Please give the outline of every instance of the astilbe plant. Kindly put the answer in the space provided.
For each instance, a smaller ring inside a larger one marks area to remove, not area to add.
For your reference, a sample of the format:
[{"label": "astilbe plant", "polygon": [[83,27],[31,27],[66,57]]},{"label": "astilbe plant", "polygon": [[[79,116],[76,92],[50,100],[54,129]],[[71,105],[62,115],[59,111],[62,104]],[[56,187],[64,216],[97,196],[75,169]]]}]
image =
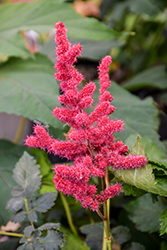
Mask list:
[{"label": "astilbe plant", "polygon": [[[42,149],[73,161],[73,165],[63,164],[56,164],[54,169],[55,175],[53,179],[56,189],[65,194],[73,196],[84,207],[97,212],[104,222],[105,230],[105,239],[108,243],[108,249],[112,249],[111,243],[111,239],[109,231],[109,199],[114,197],[120,193],[122,188],[120,183],[110,184],[108,167],[111,166],[112,170],[123,169],[129,169],[140,168],[146,164],[147,160],[144,156],[134,155],[128,153],[128,148],[121,140],[115,141],[114,133],[124,130],[123,129],[124,124],[123,120],[114,120],[109,116],[115,111],[115,107],[110,104],[113,99],[112,95],[106,90],[110,87],[109,70],[109,66],[111,63],[111,56],[105,56],[102,60],[98,68],[99,76],[99,99],[98,103],[94,108],[93,101],[93,95],[96,89],[96,85],[92,82],[82,85],[81,83],[84,79],[83,75],[76,70],[74,64],[77,60],[76,58],[81,55],[82,48],[80,44],[76,44],[72,45],[68,40],[65,27],[62,22],[57,22],[55,26],[56,30],[55,40],[56,48],[55,78],[60,82],[60,87],[63,94],[59,96],[58,100],[62,105],[53,109],[53,116],[59,120],[69,125],[71,128],[67,134],[65,141],[55,139],[49,135],[48,130],[44,127],[38,124],[34,126],[34,133],[25,140],[28,147],[38,147]],[[91,177],[99,177],[101,180],[101,189],[99,190],[95,184],[89,184]],[[103,204],[103,213],[99,208]],[[89,108],[91,112],[87,112]]]}]

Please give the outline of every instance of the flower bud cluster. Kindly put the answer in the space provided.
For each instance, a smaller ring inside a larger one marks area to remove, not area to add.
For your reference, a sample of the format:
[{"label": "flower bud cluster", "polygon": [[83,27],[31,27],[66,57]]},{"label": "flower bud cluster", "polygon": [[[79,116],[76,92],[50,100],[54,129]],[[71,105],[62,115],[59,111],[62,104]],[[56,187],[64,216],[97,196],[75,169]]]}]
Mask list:
[{"label": "flower bud cluster", "polygon": [[[80,44],[76,44],[72,45],[67,39],[66,30],[62,21],[55,24],[56,32],[55,40],[56,44],[56,57],[55,70],[56,68],[55,78],[60,81],[60,87],[63,93],[58,99],[62,106],[53,108],[53,116],[71,126],[70,130],[65,141],[58,140],[50,137],[48,131],[40,125],[34,126],[34,134],[26,138],[26,145],[30,147],[38,147],[73,161],[73,165],[65,164],[60,165],[56,164],[54,170],[55,173],[54,182],[56,189],[68,195],[73,195],[77,201],[80,201],[81,205],[94,211],[98,211],[100,204],[105,203],[107,199],[112,198],[120,193],[121,189],[121,185],[117,183],[104,188],[99,192],[95,184],[90,184],[90,178],[95,177],[105,178],[106,170],[110,166],[114,169],[133,169],[137,167],[141,167],[145,165],[147,160],[144,156],[134,155],[128,154],[128,147],[121,141],[116,141],[113,134],[123,130],[123,120],[114,120],[109,116],[115,111],[115,107],[111,103],[113,97],[107,89],[109,88],[111,83],[109,77],[109,66],[111,63],[111,56],[105,56],[102,60],[98,68],[100,89],[99,90],[99,103],[93,108],[93,95],[96,89],[96,85],[91,81],[85,85],[81,85],[84,79],[83,75],[76,70],[73,64],[77,61],[77,57],[81,54],[82,49]],[[88,109],[93,110],[91,113]]]}]

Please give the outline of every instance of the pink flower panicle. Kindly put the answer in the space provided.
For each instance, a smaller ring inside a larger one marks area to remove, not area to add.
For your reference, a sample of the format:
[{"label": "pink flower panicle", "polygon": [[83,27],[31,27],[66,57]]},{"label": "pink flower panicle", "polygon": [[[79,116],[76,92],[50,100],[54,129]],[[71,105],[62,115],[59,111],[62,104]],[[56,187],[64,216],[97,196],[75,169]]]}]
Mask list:
[{"label": "pink flower panicle", "polygon": [[109,77],[109,66],[112,61],[110,56],[105,56],[102,60],[98,68],[100,89],[99,90],[99,102],[90,114],[86,113],[87,109],[92,108],[93,101],[93,95],[96,89],[95,83],[91,82],[82,87],[81,83],[85,78],[76,70],[73,64],[77,61],[77,57],[81,54],[82,49],[80,44],[76,44],[72,45],[67,39],[66,30],[62,21],[55,24],[56,32],[55,41],[56,43],[56,57],[55,70],[56,68],[55,78],[60,81],[60,87],[63,93],[58,100],[63,106],[53,108],[53,115],[59,120],[66,123],[72,127],[68,133],[65,141],[58,140],[51,137],[46,129],[40,125],[35,125],[33,135],[26,138],[26,145],[30,147],[38,147],[49,152],[52,152],[73,161],[73,165],[63,164],[62,165],[56,164],[54,170],[55,173],[54,182],[56,189],[68,195],[73,195],[77,201],[80,201],[81,205],[94,211],[98,211],[100,204],[105,203],[108,198],[112,198],[120,193],[121,189],[121,185],[117,183],[111,185],[99,193],[97,189],[96,185],[89,184],[89,180],[94,176],[103,178],[109,165],[114,169],[132,169],[146,165],[147,159],[143,156],[128,154],[128,147],[121,141],[116,141],[113,134],[123,130],[124,125],[123,120],[114,120],[108,116],[115,111],[115,107],[109,103],[114,99],[108,90],[111,84]]}]

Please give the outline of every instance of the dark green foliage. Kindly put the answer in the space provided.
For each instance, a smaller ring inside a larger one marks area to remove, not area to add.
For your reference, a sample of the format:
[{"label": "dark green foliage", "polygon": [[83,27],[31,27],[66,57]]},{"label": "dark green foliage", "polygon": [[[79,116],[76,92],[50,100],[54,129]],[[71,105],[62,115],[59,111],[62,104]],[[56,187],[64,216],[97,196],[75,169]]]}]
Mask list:
[{"label": "dark green foliage", "polygon": [[29,155],[25,152],[16,165],[15,169],[13,170],[14,176],[13,174],[13,178],[19,186],[20,187],[17,187],[20,191],[22,187],[22,194],[21,194],[23,198],[28,198],[32,197],[36,190],[37,191],[38,190],[41,184],[41,178],[40,174],[39,165],[36,165],[36,161]]},{"label": "dark green foliage", "polygon": [[161,221],[160,226],[160,234],[162,235],[167,233],[167,209],[165,209],[160,216],[159,219]]},{"label": "dark green foliage", "polygon": [[[164,204],[161,199],[162,198],[158,197],[158,201],[154,203],[153,204],[152,198],[150,194],[146,194],[142,196],[131,202],[123,208],[125,208],[127,212],[128,210],[130,220],[131,220],[135,223],[136,227],[142,231],[150,233],[159,231],[159,217],[162,219],[164,219],[162,215],[161,214],[163,211],[167,206],[167,204]],[[161,215],[162,217],[159,216]]]},{"label": "dark green foliage", "polygon": [[[39,165],[36,165],[36,163],[32,156],[25,152],[16,165],[15,169],[13,171],[14,175],[12,176],[19,186],[14,187],[12,191],[12,196],[14,196],[14,198],[10,199],[7,204],[6,208],[10,211],[15,211],[16,213],[12,216],[12,220],[15,222],[20,222],[25,219],[25,215],[27,214],[29,220],[35,222],[33,221],[37,221],[37,216],[36,212],[45,212],[53,206],[56,198],[56,194],[55,192],[51,193],[45,193],[39,196],[38,196],[34,199],[33,197],[34,193],[38,190],[41,184],[41,178],[39,169]],[[23,207],[24,203],[24,202],[28,202],[28,211]]]},{"label": "dark green foliage", "polygon": [[122,248],[124,249],[121,250],[146,250],[144,246],[138,243],[134,242],[133,242],[129,244]]},{"label": "dark green foliage", "polygon": [[[10,4],[3,4],[0,8],[1,23],[0,36],[2,37],[0,45],[1,49],[1,53],[9,54],[9,56],[26,57],[33,57],[28,50],[24,47],[24,40],[19,31],[22,30],[28,30],[32,29],[39,33],[49,33],[50,29],[54,27],[54,23],[60,20],[67,24],[68,31],[68,35],[74,38],[85,38],[93,40],[97,40],[114,39],[121,35],[109,28],[94,18],[84,18],[78,14],[71,8],[71,4],[65,3],[62,1],[51,1],[47,1],[33,2],[28,4],[22,3],[16,5]],[[8,14],[10,17],[10,22],[8,22]]]},{"label": "dark green foliage", "polygon": [[161,90],[167,89],[167,76],[166,67],[165,65],[161,65],[161,66],[152,67],[151,69],[148,69],[136,75],[126,82],[125,82],[123,86],[127,89],[132,91],[137,89],[150,87],[158,89],[163,89]]},{"label": "dark green foliage", "polygon": [[37,197],[36,200],[31,203],[30,204],[31,208],[29,209],[32,210],[40,212],[45,212],[49,209],[54,205],[54,201],[56,198],[56,193],[52,192],[54,193],[45,193]]},{"label": "dark green foliage", "polygon": [[122,244],[130,240],[131,237],[130,232],[128,228],[124,226],[118,226],[114,228],[111,231],[111,233],[114,238],[118,244]]},{"label": "dark green foliage", "polygon": [[0,225],[5,225],[8,221],[10,216],[9,212],[4,208],[11,197],[11,191],[15,183],[12,177],[13,172],[12,172],[14,167],[16,163],[22,155],[25,150],[26,150],[25,147],[16,145],[11,142],[1,139],[0,142],[0,187],[1,193],[0,198],[1,196],[0,204],[1,202],[0,219]]},{"label": "dark green foliage", "polygon": [[13,188],[12,192],[13,198],[8,201],[7,205],[7,209],[15,212],[11,219],[15,222],[20,222],[26,218],[26,215],[32,226],[27,226],[23,231],[25,237],[21,237],[20,243],[23,244],[16,249],[19,250],[58,250],[62,247],[64,240],[64,235],[59,229],[61,224],[57,223],[47,223],[35,229],[32,222],[37,221],[37,216],[36,212],[45,212],[53,206],[56,198],[56,193],[45,193],[41,195],[37,196],[37,193],[34,199],[34,195],[38,189],[39,190],[41,182],[41,177],[39,167],[36,163],[33,157],[28,154],[29,153],[24,152],[23,156],[21,157],[13,171],[14,175],[13,176],[14,179],[19,185]]},{"label": "dark green foliage", "polygon": [[91,250],[100,250],[102,249],[103,235],[103,231],[104,225],[103,227],[103,222],[99,222],[101,223],[97,223],[83,226],[80,228],[81,232],[87,236],[86,239],[86,243],[88,247],[90,247]]},{"label": "dark green foliage", "polygon": [[[62,246],[64,241],[64,237],[63,233],[59,231],[59,227],[60,227],[59,223],[46,223],[48,224],[44,224],[43,226],[36,229],[32,226],[29,226],[24,229],[24,233],[26,237],[22,238],[19,242],[24,244],[17,248],[17,250],[23,249],[26,250],[34,249],[37,250],[46,250],[44,249],[51,250],[57,250],[61,249]],[[43,235],[43,231],[45,230],[46,231],[46,235]],[[31,237],[31,242],[27,239],[29,238],[30,239]]]}]

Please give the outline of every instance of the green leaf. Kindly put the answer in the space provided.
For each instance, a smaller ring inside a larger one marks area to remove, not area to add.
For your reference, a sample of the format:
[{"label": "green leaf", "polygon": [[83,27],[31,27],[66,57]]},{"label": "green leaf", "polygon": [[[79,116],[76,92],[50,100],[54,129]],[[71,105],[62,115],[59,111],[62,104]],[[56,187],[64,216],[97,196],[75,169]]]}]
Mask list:
[{"label": "green leaf", "polygon": [[45,212],[49,209],[54,205],[54,202],[56,198],[56,193],[54,192],[50,193],[46,193],[42,194],[36,198],[36,200],[31,203],[31,210],[32,210],[40,212]]},{"label": "green leaf", "polygon": [[27,216],[28,216],[28,220],[33,222],[37,222],[37,215],[35,211],[33,210],[34,211],[30,211]]},{"label": "green leaf", "polygon": [[123,183],[123,189],[126,196],[130,196],[131,195],[136,196],[140,196],[144,194],[146,192],[144,190],[134,187],[136,186],[129,185],[125,183]]},{"label": "green leaf", "polygon": [[22,195],[21,197],[13,198],[8,201],[6,208],[7,209],[10,211],[17,211],[21,209],[24,203]]},{"label": "green leaf", "polygon": [[36,163],[33,157],[31,156],[26,152],[25,151],[23,155],[20,159],[16,165],[15,169],[13,171],[14,175],[13,176],[14,180],[23,188],[23,196],[26,197],[31,197],[34,193],[37,189],[38,190],[41,184],[41,178],[40,174],[39,167]]},{"label": "green leaf", "polygon": [[23,188],[20,186],[15,186],[15,188],[14,186],[11,192],[11,193],[13,197],[17,197],[21,196],[23,192]]},{"label": "green leaf", "polygon": [[45,175],[43,179],[42,180],[42,184],[40,190],[40,194],[46,193],[49,192],[57,192],[57,189],[56,191],[55,186],[53,182],[54,173],[52,172],[50,172],[46,177]]},{"label": "green leaf", "polygon": [[167,209],[165,209],[160,216],[159,219],[161,221],[160,226],[160,235],[166,234],[167,232]]},{"label": "green leaf", "polygon": [[123,86],[125,88],[131,91],[133,90],[137,90],[137,89],[150,87],[155,88],[162,90],[167,89],[167,74],[166,67],[165,65],[161,65],[159,66],[153,67],[137,74],[129,80],[124,83]]},{"label": "green leaf", "polygon": [[13,169],[16,163],[19,159],[25,150],[25,147],[16,145],[8,141],[0,139],[0,194],[1,200],[0,219],[0,224],[2,225],[6,225],[6,224],[9,220],[11,215],[9,214],[8,210],[5,209],[7,203],[11,197],[11,191],[15,183],[12,177],[13,173]]},{"label": "green leaf", "polygon": [[[51,112],[55,105],[58,105],[56,98],[59,94],[59,88],[58,84],[54,81],[54,76],[53,64],[44,56],[37,55],[36,60],[28,59],[30,60],[12,59],[10,60],[1,67],[0,72],[0,112],[5,112],[9,114],[13,113],[17,115],[21,115],[28,118],[32,120],[36,119],[45,124],[49,124],[56,128],[62,129],[62,124],[57,119],[53,118]],[[12,89],[12,95],[9,90]]]},{"label": "green leaf", "polygon": [[63,245],[64,240],[64,236],[62,232],[53,230],[48,230],[46,236],[40,237],[40,240],[39,238],[40,243],[42,243],[43,248],[49,250],[60,250]]},{"label": "green leaf", "polygon": [[[155,179],[155,177],[153,173],[152,174],[153,170],[150,164],[148,164],[144,167],[134,169],[126,170],[118,170],[113,172],[115,176],[116,177],[126,183],[136,187],[138,188],[154,194],[158,194],[161,196],[167,196],[167,191],[166,187],[164,188],[158,184],[158,183]],[[133,154],[144,155],[145,155],[144,147],[143,147],[139,136],[138,136],[135,144],[134,145],[132,152]]]},{"label": "green leaf", "polygon": [[[22,238],[19,242],[24,244],[20,246],[20,249],[27,249],[31,248],[36,250],[44,250],[43,246],[42,245],[39,241],[39,236],[40,238],[41,232],[37,229],[36,231],[35,228],[32,226],[27,226],[24,230],[24,234],[28,237],[27,239],[26,237]],[[28,238],[32,238],[31,239],[31,242],[29,239]],[[30,242],[31,244],[28,243]]]},{"label": "green leaf", "polygon": [[86,243],[88,247],[90,247],[91,250],[100,250],[102,249],[103,235],[103,223],[99,222],[101,223],[98,223],[82,226],[80,229],[82,233],[87,235],[86,239]]},{"label": "green leaf", "polygon": [[[92,40],[88,39],[78,38],[80,39],[75,39],[69,38],[69,41],[73,44],[75,44],[80,43],[82,46],[82,59],[84,58],[97,61],[101,60],[101,58],[108,54],[110,54],[111,49],[114,48],[122,46],[125,43],[123,42],[119,42],[118,39],[112,39],[97,41]],[[55,40],[51,39],[45,43],[42,49],[41,53],[49,57],[52,62],[55,63],[55,43],[52,42]]]},{"label": "green leaf", "polygon": [[152,198],[150,194],[146,194],[141,197],[140,197],[126,205],[123,207],[130,213],[129,217],[131,221],[132,220],[135,223],[137,228],[142,231],[145,232],[153,233],[154,232],[159,231],[159,217],[164,209],[166,208],[166,206],[162,201],[160,197],[158,197],[158,201],[154,203],[153,204]]},{"label": "green leaf", "polygon": [[[160,160],[164,159],[165,155],[157,146],[151,139],[145,136],[140,136],[141,142],[144,148],[144,150],[150,161],[151,160],[155,159],[157,160],[159,159]],[[137,136],[136,134],[132,134],[125,140],[125,144],[132,150],[134,144],[136,140]]]},{"label": "green leaf", "polygon": [[44,224],[38,228],[38,229],[42,231],[43,230],[55,229],[59,230],[60,226],[60,223],[46,223]]},{"label": "green leaf", "polygon": [[73,234],[71,232],[69,229],[63,228],[61,226],[61,229],[65,235],[65,240],[66,240],[61,249],[64,250],[90,250],[90,248],[86,246],[86,244],[82,241],[80,237]]},{"label": "green leaf", "polygon": [[40,164],[40,172],[43,177],[47,175],[48,175],[49,171],[53,168],[52,167],[51,163],[48,158],[48,154],[44,151],[39,149],[40,148],[32,148],[30,149],[32,154],[37,157],[37,160],[36,161],[39,166]]},{"label": "green leaf", "polygon": [[[106,26],[101,22],[94,18],[87,18],[83,17],[76,13],[69,3],[64,3],[61,1],[41,1],[37,1],[29,3],[8,4],[4,4],[0,6],[0,14],[1,18],[0,27],[0,46],[2,54],[7,54],[11,56],[32,56],[25,48],[24,44],[24,40],[19,31],[24,31],[33,30],[39,33],[49,33],[52,28],[54,28],[54,23],[60,20],[65,23],[69,36],[75,38],[86,38],[94,40],[109,39],[113,39],[121,35]],[[10,17],[10,22],[9,19],[9,15]]]},{"label": "green leaf", "polygon": [[24,233],[27,237],[31,237],[32,232],[36,230],[35,229],[33,226],[27,226],[26,229],[25,227],[23,231]]},{"label": "green leaf", "polygon": [[[18,247],[16,250],[34,250],[33,245],[33,243],[31,242],[26,242],[26,243]],[[41,250],[42,250],[42,249],[41,248]]]},{"label": "green leaf", "polygon": [[124,226],[118,226],[114,228],[111,231],[111,233],[114,238],[118,244],[122,244],[130,240],[131,237],[130,232],[128,228]]},{"label": "green leaf", "polygon": [[145,247],[142,245],[136,242],[131,242],[133,243],[130,243],[124,247],[123,248],[122,250],[145,250]]},{"label": "green leaf", "polygon": [[25,212],[24,211],[20,211],[16,213],[11,217],[11,221],[15,223],[22,222],[26,217]]}]

